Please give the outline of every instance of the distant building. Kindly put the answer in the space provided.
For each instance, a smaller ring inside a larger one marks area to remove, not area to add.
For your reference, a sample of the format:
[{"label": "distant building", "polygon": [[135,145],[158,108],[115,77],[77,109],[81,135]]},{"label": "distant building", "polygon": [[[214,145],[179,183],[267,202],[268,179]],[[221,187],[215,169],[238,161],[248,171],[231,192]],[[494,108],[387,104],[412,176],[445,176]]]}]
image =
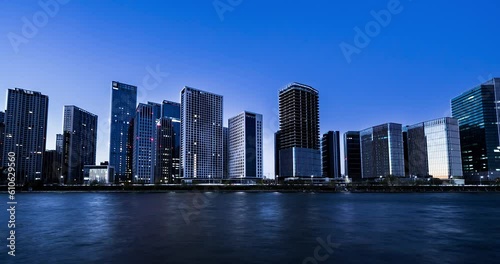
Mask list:
[{"label": "distant building", "polygon": [[228,144],[229,138],[229,132],[227,127],[223,127],[223,178],[225,179],[229,178],[229,150],[228,152],[229,146],[229,142]]},{"label": "distant building", "polygon": [[129,127],[131,119],[135,116],[137,101],[137,87],[135,86],[114,81],[112,82],[111,97],[111,113],[110,136],[110,146],[109,161],[110,165],[114,167],[117,175],[117,181],[125,181],[126,179],[128,142],[129,136]]},{"label": "distant building", "polygon": [[63,158],[62,173],[66,184],[83,184],[83,169],[84,165],[95,165],[96,159],[97,133],[98,116],[91,113],[78,107],[72,105],[64,106],[64,124],[63,126],[64,136],[68,137],[63,144],[63,155],[67,155],[67,157]]},{"label": "distant building", "polygon": [[114,175],[115,175],[113,167],[108,165],[85,165],[84,168],[84,183],[87,184],[95,184],[104,185],[111,184],[115,182]]},{"label": "distant building", "polygon": [[149,184],[155,183],[156,159],[157,158],[156,153],[157,147],[156,143],[157,129],[157,121],[161,115],[161,105],[159,104],[149,102],[148,104],[139,103],[134,120],[134,135],[133,152],[132,169],[133,177],[132,181],[136,183]]},{"label": "distant building", "polygon": [[458,179],[463,177],[460,144],[460,138],[458,122],[455,118],[442,118],[434,120],[420,123],[408,127],[408,151],[409,175],[420,177],[433,176],[434,178],[447,179],[453,178]]},{"label": "distant building", "polygon": [[317,90],[307,85],[296,83],[292,83],[279,92],[280,145],[279,158],[279,164],[280,168],[279,173],[280,177],[322,177],[321,169],[321,155],[319,139],[319,94]]},{"label": "distant building", "polygon": [[44,152],[43,159],[43,167],[42,174],[44,179],[44,183],[61,183],[59,178],[61,165],[60,167],[60,160],[58,160],[58,154],[56,150],[47,150]]},{"label": "distant building", "polygon": [[349,131],[344,134],[344,145],[345,167],[345,175],[354,181],[359,181],[362,179],[361,158],[360,131]]},{"label": "distant building", "polygon": [[340,131],[329,131],[323,135],[322,140],[322,159],[323,177],[334,178],[341,178],[341,166],[340,161],[341,163],[340,152]]},{"label": "distant building", "polygon": [[498,102],[500,101],[500,78],[494,78],[467,91],[452,99],[452,116],[458,119],[461,139],[462,166],[464,175],[467,181],[478,182],[482,176],[485,181],[500,177],[500,144],[499,140],[500,134],[500,106]]},{"label": "distant building", "polygon": [[181,163],[182,175],[185,180],[198,180],[223,179],[223,97],[219,95],[189,87],[184,87],[181,92]]},{"label": "distant building", "polygon": [[7,166],[7,158],[9,152],[14,152],[16,156],[16,185],[23,185],[26,183],[32,183],[36,181],[42,181],[43,154],[45,150],[47,130],[48,106],[49,100],[47,96],[39,92],[20,89],[8,89],[7,100],[7,105],[5,115],[5,133],[3,159],[3,166]]},{"label": "distant building", "polygon": [[408,137],[408,127],[410,126],[406,126],[404,127],[403,128],[403,140],[404,154],[405,172],[405,177],[409,177],[410,176],[409,167],[409,162]]},{"label": "distant building", "polygon": [[5,134],[5,114],[4,112],[0,112],[0,163],[3,159],[4,146]]},{"label": "distant building", "polygon": [[229,150],[229,178],[259,179],[263,179],[263,153],[262,130],[262,125],[263,119],[262,115],[246,111],[238,115],[229,119],[228,123],[229,127],[229,136],[228,140]]},{"label": "distant building", "polygon": [[180,107],[180,103],[173,102],[164,100],[162,106],[162,117],[168,118],[172,120],[173,131],[172,152],[172,157],[171,170],[172,180],[176,180],[180,178],[180,150],[181,146],[180,144],[181,140],[180,136],[181,132]]},{"label": "distant building", "polygon": [[398,177],[404,177],[405,173],[404,168],[404,151],[402,133],[402,124],[389,123],[366,129],[360,132],[361,158],[362,178],[372,178],[385,177],[390,175]]},{"label": "distant building", "polygon": [[157,122],[156,136],[157,140],[156,177],[156,183],[174,183],[173,169],[174,137],[174,131],[173,120],[169,118],[165,117],[161,117]]},{"label": "distant building", "polygon": [[277,131],[274,135],[274,163],[275,169],[274,176],[276,177],[280,177],[280,162],[279,164],[280,158],[279,153],[281,148],[280,139],[280,131]]}]

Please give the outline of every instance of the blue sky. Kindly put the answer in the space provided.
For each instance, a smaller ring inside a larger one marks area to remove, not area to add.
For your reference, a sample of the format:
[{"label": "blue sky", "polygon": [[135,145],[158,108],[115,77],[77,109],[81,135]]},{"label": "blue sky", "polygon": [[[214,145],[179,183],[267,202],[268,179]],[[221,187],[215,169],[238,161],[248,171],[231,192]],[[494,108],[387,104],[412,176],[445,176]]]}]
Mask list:
[{"label": "blue sky", "polygon": [[[473,2],[457,1],[400,0],[315,1],[220,0],[218,13],[213,0],[155,1],[134,1],[60,0],[57,8],[48,13],[35,1],[0,1],[0,87],[5,90],[15,87],[39,91],[50,96],[47,149],[55,149],[55,134],[62,132],[62,110],[64,105],[76,105],[100,116],[97,162],[108,160],[110,84],[112,80],[139,85],[139,102],[170,100],[179,101],[179,91],[186,85],[224,95],[224,121],[244,110],[262,113],[264,117],[264,174],[273,176],[273,134],[278,127],[277,94],[286,84],[295,81],[311,85],[320,91],[321,133],[331,130],[358,130],[386,122],[410,124],[450,115],[450,99],[491,76],[500,76],[498,20],[500,5],[495,1],[478,0]],[[371,35],[369,44],[362,47],[347,60],[340,47],[341,42],[355,47],[355,26],[365,33],[367,24]],[[373,13],[386,13],[392,9],[390,22],[375,31]],[[149,70],[159,68],[161,74],[155,86],[143,84]],[[22,30],[26,20],[32,22],[35,16],[37,33]],[[13,36],[25,38],[13,46]],[[5,109],[5,100],[1,100],[0,108]],[[49,3],[57,0],[41,0]]]}]

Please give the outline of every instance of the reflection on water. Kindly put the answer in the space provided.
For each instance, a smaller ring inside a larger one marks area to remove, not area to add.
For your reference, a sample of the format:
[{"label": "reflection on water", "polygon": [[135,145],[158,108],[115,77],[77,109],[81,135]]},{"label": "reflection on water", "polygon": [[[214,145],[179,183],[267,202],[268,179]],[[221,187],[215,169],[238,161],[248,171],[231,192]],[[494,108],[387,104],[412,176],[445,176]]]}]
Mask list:
[{"label": "reflection on water", "polygon": [[[41,194],[18,194],[17,257],[9,258],[4,248],[0,257],[0,263],[227,263],[302,263],[306,258],[314,256],[315,249],[329,236],[339,247],[332,251],[325,263],[496,263],[496,252],[500,245],[500,213],[500,195],[496,194],[320,194],[298,193],[54,193]],[[179,207],[180,203],[189,205],[193,213],[190,221],[186,222]],[[8,219],[7,211],[1,210],[0,219]],[[6,237],[6,225],[1,224],[0,232]]]}]

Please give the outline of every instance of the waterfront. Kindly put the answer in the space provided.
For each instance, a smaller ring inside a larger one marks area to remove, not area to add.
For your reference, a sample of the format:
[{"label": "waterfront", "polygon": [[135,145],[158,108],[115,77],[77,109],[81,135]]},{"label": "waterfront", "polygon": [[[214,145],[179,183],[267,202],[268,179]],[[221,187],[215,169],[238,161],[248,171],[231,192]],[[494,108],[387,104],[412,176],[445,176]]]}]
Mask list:
[{"label": "waterfront", "polygon": [[[500,242],[500,213],[500,193],[374,194],[328,193],[259,193],[237,192],[228,193],[171,192],[169,193],[21,193],[17,195],[16,257],[9,257],[5,246],[1,253],[0,263],[251,263],[302,263],[307,259],[314,258],[315,249],[330,238],[335,245],[331,251],[321,250],[320,254],[328,257],[323,263],[495,263]],[[6,223],[8,219],[7,210],[1,210],[0,217]],[[7,237],[6,224],[1,224],[0,235]]]}]

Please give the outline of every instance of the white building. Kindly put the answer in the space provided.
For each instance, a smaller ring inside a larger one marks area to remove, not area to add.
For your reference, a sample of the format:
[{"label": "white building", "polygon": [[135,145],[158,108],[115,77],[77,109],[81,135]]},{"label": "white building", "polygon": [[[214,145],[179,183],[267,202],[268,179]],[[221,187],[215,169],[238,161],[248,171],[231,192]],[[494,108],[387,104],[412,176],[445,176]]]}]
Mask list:
[{"label": "white building", "polygon": [[182,174],[183,179],[196,180],[223,179],[223,96],[203,91],[189,87],[184,87],[181,92],[181,156],[180,158]]},{"label": "white building", "polygon": [[229,119],[228,126],[229,124],[228,150],[229,156],[228,160],[229,164],[229,178],[263,178],[263,154],[262,131],[262,115],[245,111],[238,115]]}]

